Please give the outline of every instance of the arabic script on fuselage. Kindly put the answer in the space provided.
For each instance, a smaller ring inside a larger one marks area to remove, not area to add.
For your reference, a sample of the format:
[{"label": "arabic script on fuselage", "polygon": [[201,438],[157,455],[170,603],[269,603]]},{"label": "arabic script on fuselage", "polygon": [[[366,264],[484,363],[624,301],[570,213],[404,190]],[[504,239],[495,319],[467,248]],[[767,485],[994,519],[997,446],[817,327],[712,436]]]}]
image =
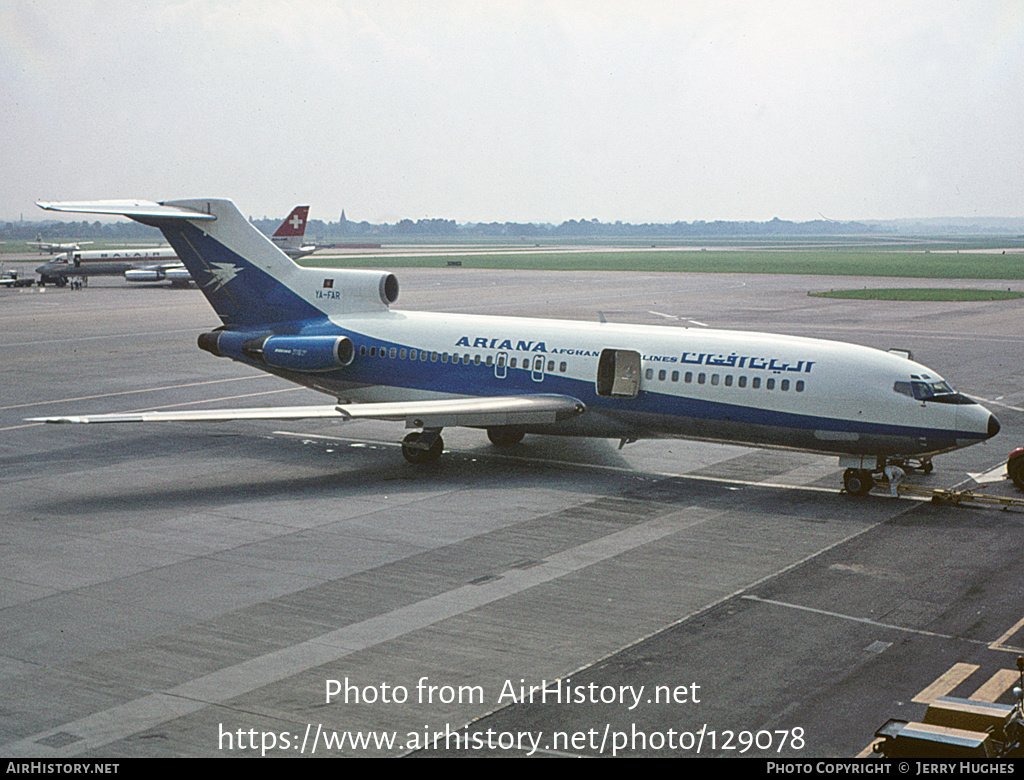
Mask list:
[{"label": "arabic script on fuselage", "polygon": [[[737,353],[722,354],[686,351],[681,356],[671,355],[643,354],[641,359],[648,362],[668,363],[724,369],[739,369],[774,372],[810,373],[816,361],[786,359],[753,355],[741,355]],[[543,341],[461,336],[456,343],[456,347],[504,351],[586,356],[600,356],[600,350],[560,347],[550,347]]]}]

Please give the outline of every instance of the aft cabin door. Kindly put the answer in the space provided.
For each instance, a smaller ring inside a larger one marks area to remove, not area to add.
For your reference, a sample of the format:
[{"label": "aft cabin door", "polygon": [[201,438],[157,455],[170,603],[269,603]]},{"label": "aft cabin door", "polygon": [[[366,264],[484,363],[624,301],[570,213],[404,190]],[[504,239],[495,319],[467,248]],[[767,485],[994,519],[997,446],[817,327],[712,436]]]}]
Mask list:
[{"label": "aft cabin door", "polygon": [[641,358],[639,353],[630,350],[603,349],[599,359],[596,389],[599,396],[632,398],[638,395],[641,372]]},{"label": "aft cabin door", "polygon": [[543,381],[544,377],[544,369],[545,357],[542,355],[536,355],[533,359],[531,372],[533,381],[538,382]]}]

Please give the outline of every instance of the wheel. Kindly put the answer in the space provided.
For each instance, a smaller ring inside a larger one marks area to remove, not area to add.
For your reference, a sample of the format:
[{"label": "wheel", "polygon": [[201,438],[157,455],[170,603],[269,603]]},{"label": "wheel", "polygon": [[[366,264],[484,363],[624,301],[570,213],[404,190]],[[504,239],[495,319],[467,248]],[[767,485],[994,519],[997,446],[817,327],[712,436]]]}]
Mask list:
[{"label": "wheel", "polygon": [[921,466],[923,473],[929,474],[934,470],[934,466],[930,458],[923,458],[921,462]]},{"label": "wheel", "polygon": [[1010,478],[1018,489],[1024,490],[1024,456],[1019,456],[1007,462],[1007,470]]},{"label": "wheel", "polygon": [[487,429],[487,434],[490,441],[495,445],[499,447],[509,447],[519,443],[524,438],[524,433],[522,430],[512,426],[496,426]]},{"label": "wheel", "polygon": [[402,454],[409,463],[420,464],[436,462],[440,457],[443,451],[443,440],[439,434],[435,434],[431,443],[426,446],[420,444],[422,438],[428,434],[422,433],[411,433],[405,437],[402,443]]},{"label": "wheel", "polygon": [[846,491],[852,495],[861,496],[867,495],[873,487],[873,480],[869,471],[850,468],[844,472],[844,484]]}]

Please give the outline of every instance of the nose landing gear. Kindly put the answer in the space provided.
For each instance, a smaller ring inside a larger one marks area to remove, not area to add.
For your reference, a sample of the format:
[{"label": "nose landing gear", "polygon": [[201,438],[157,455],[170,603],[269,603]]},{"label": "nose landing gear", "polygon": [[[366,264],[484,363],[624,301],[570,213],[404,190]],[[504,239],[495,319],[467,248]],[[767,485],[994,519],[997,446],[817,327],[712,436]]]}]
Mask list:
[{"label": "nose landing gear", "polygon": [[866,496],[874,486],[874,481],[871,470],[848,468],[844,473],[843,477],[845,490],[852,495],[859,496]]}]

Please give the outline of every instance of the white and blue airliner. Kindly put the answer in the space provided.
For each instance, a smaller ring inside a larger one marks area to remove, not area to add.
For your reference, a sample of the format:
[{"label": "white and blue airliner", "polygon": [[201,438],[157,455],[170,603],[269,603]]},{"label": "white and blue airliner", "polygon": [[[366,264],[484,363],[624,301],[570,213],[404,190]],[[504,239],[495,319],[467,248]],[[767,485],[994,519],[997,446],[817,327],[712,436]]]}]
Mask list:
[{"label": "white and blue airliner", "polygon": [[874,485],[871,474],[892,462],[922,459],[989,439],[999,431],[999,423],[987,409],[951,388],[942,377],[907,356],[840,342],[760,333],[511,317],[401,311],[391,308],[398,296],[398,280],[389,272],[300,267],[245,219],[229,199],[165,201],[110,201],[38,204],[48,210],[122,215],[160,229],[212,305],[223,325],[199,337],[200,348],[324,393],[338,400],[323,406],[118,414],[39,419],[73,423],[328,418],[397,420],[413,431],[403,439],[402,452],[411,463],[432,462],[443,453],[442,429],[451,425],[484,429],[495,446],[513,446],[529,433],[620,439],[621,444],[643,438],[685,438],[838,455],[847,491],[863,495]]}]

